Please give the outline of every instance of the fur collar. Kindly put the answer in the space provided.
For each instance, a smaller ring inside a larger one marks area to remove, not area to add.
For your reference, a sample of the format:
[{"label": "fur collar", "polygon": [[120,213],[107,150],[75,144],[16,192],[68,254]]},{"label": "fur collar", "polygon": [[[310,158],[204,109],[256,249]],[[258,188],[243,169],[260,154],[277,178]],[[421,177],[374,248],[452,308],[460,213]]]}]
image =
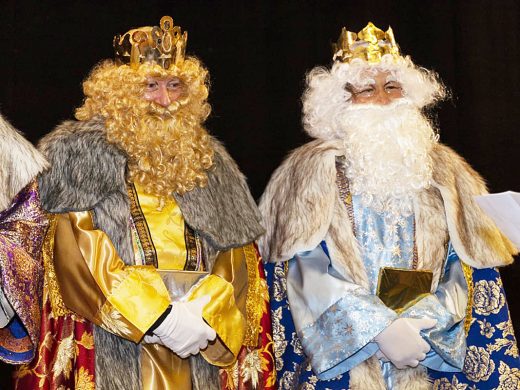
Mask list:
[{"label": "fur collar", "polygon": [[48,165],[43,157],[30,142],[29,142],[0,115],[0,197],[0,211],[8,207],[15,195],[24,187],[40,172]]},{"label": "fur collar", "polygon": [[[339,141],[315,140],[295,150],[274,173],[260,201],[260,208],[267,231],[259,242],[263,258],[274,262],[288,260],[297,252],[314,249],[325,237],[333,243],[332,252],[338,251],[338,270],[343,270],[349,279],[362,268],[359,251],[351,230],[348,226],[345,209],[339,200],[335,182],[336,178],[335,157],[343,154]],[[510,241],[504,237],[494,224],[480,209],[472,197],[487,192],[482,179],[463,159],[447,146],[438,143],[432,152],[434,164],[434,183],[432,187],[421,192],[415,202],[418,253],[422,261],[421,268],[438,269],[437,261],[443,262],[444,247],[449,237],[461,260],[477,269],[511,264],[516,251]],[[366,277],[358,274],[358,282],[364,286]]]},{"label": "fur collar", "polygon": [[[51,162],[52,168],[43,175],[40,181],[44,206],[51,212],[60,212],[90,209],[114,194],[126,194],[126,184],[127,156],[123,151],[107,141],[104,124],[100,119],[86,122],[66,121],[41,140],[39,147]],[[261,218],[243,175],[225,149],[216,139],[212,139],[215,155],[215,164],[208,174],[209,184],[204,188],[199,188],[182,196],[175,194],[176,199],[187,223],[197,231],[218,250],[225,250],[252,242],[265,231],[260,224]]]}]

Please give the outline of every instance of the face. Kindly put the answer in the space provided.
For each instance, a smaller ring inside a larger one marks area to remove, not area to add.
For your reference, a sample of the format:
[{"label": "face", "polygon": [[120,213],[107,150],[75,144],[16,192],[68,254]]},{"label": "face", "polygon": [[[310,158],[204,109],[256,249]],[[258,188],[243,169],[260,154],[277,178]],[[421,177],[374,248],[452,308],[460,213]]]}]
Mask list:
[{"label": "face", "polygon": [[183,94],[185,87],[179,78],[175,77],[169,77],[165,78],[153,77],[149,76],[146,81],[146,85],[143,97],[145,100],[153,102],[163,107],[167,107],[172,103],[178,100]]},{"label": "face", "polygon": [[403,97],[402,85],[396,81],[388,80],[389,73],[385,72],[379,72],[373,77],[376,83],[367,85],[359,89],[352,86],[346,86],[352,95],[351,100],[353,104],[365,104],[386,105],[391,103],[395,100]]}]

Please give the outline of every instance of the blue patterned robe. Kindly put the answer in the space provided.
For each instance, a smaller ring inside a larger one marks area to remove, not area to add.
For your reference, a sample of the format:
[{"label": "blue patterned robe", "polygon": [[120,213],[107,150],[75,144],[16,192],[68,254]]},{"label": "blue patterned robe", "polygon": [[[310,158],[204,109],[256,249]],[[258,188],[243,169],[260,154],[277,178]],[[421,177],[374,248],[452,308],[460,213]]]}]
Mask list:
[{"label": "blue patterned robe", "polygon": [[[433,382],[432,389],[455,389],[459,390],[472,389],[486,389],[515,390],[520,388],[520,362],[518,349],[499,272],[495,269],[472,269],[469,289],[472,306],[471,316],[465,319],[470,331],[466,339],[467,347],[463,369],[461,373],[436,371],[428,368],[428,373]],[[270,288],[271,306],[275,347],[276,365],[280,389],[348,389],[349,375],[345,373],[331,380],[320,380],[313,372],[295,330],[287,298],[287,285],[286,274],[288,263],[266,264],[267,280]],[[457,255],[451,251],[452,258]]]}]

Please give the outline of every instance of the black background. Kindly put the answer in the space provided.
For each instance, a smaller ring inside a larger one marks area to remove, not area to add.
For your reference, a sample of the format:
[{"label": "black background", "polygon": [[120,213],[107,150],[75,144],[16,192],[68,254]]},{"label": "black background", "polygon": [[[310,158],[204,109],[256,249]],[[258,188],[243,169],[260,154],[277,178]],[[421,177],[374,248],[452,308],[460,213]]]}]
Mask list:
[{"label": "black background", "polygon": [[[308,140],[301,128],[301,97],[306,72],[316,65],[330,65],[331,55],[330,43],[336,40],[342,27],[358,32],[369,20],[384,29],[391,25],[403,53],[410,54],[418,64],[437,71],[452,91],[452,97],[436,110],[442,140],[460,153],[485,177],[492,192],[511,190],[520,191],[520,179],[517,166],[520,85],[520,3],[514,0],[504,1],[263,1],[224,2],[194,1],[39,1],[5,0],[0,3],[0,74],[3,81],[0,86],[0,111],[34,143],[62,120],[72,118],[73,111],[82,101],[81,81],[98,60],[112,57],[112,37],[136,26],[157,25],[161,15],[170,14],[176,23],[189,32],[188,53],[197,55],[210,70],[212,115],[207,123],[208,129],[225,143],[247,177],[255,199],[260,196],[271,174],[289,151]],[[520,330],[520,265],[516,264],[502,271],[515,327]]]}]

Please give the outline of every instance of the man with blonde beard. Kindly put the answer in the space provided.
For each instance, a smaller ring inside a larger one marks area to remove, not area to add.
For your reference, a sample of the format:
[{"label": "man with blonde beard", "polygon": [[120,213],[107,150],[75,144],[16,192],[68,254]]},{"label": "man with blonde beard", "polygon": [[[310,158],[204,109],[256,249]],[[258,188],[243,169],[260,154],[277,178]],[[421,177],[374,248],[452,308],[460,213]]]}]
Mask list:
[{"label": "man with blonde beard", "polygon": [[391,29],[384,32],[370,23],[358,35],[343,29],[336,47],[332,69],[316,68],[307,75],[307,89],[303,97],[304,128],[315,140],[294,151],[273,175],[259,205],[267,230],[260,242],[262,256],[271,263],[267,268],[271,297],[276,362],[281,388],[352,389],[379,389],[518,388],[520,381],[518,351],[499,274],[494,267],[510,264],[516,250],[476,205],[473,196],[487,192],[484,182],[472,168],[452,150],[438,142],[438,136],[422,110],[445,97],[445,90],[435,74],[415,65],[410,58],[401,56]]},{"label": "man with blonde beard", "polygon": [[40,179],[43,205],[54,215],[46,243],[50,263],[38,360],[16,372],[16,388],[174,389],[200,389],[271,388],[275,381],[267,334],[270,330],[267,290],[254,240],[263,233],[259,214],[243,176],[222,145],[207,133],[203,125],[210,112],[208,98],[208,73],[198,59],[185,55],[187,35],[168,17],[162,17],[159,26],[137,28],[114,38],[116,61],[107,60],[97,65],[83,84],[86,100],[76,112],[77,121],[65,122],[41,141],[40,147],[53,166]]}]

